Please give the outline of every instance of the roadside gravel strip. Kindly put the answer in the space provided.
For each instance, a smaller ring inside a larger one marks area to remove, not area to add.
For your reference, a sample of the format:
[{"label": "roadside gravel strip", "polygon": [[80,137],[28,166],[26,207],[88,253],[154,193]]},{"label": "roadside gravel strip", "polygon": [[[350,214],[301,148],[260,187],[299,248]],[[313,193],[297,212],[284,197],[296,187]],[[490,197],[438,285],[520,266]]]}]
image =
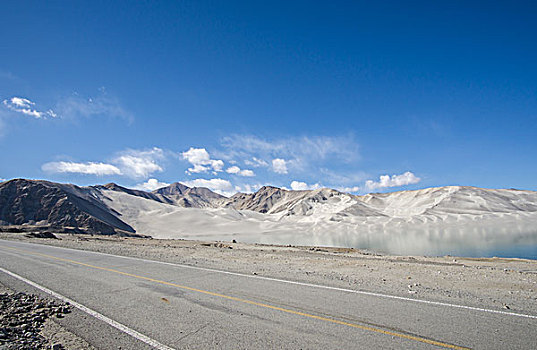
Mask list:
[{"label": "roadside gravel strip", "polygon": [[65,314],[70,313],[70,306],[66,303],[61,303],[56,300],[44,299],[32,294],[15,292],[0,284],[0,349],[48,349],[61,350],[65,349],[76,350],[90,350],[94,348],[83,340],[63,328],[53,320],[63,318]]},{"label": "roadside gravel strip", "polygon": [[[61,317],[62,312],[69,312],[68,307],[59,304],[53,301],[42,300],[35,295],[30,295],[23,293],[16,293],[2,292],[0,296],[0,344],[4,344],[6,349],[19,349],[23,348],[34,349],[44,349],[47,344],[46,339],[40,334],[40,330],[47,319],[55,315]],[[0,271],[5,272],[4,270],[0,268]]]}]

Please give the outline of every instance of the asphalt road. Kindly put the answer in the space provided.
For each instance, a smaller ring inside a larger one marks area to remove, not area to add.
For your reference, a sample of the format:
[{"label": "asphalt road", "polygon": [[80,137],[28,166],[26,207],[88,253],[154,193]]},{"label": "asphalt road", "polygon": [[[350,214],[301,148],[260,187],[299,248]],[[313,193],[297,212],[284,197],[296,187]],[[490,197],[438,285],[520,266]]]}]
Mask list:
[{"label": "asphalt road", "polygon": [[54,292],[76,303],[79,308],[60,321],[66,328],[81,336],[97,348],[148,349],[266,349],[424,349],[428,348],[537,349],[537,318],[495,313],[435,304],[420,303],[412,301],[324,288],[177,265],[34,244],[0,240],[0,281],[11,288],[35,293]]}]

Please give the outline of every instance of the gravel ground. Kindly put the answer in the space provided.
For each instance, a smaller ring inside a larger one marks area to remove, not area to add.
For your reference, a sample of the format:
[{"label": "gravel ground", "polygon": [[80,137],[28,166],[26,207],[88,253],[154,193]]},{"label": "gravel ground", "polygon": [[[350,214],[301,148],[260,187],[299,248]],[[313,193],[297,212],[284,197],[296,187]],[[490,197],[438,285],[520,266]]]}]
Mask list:
[{"label": "gravel ground", "polygon": [[0,349],[4,350],[19,349],[39,349],[70,350],[93,349],[90,345],[66,330],[54,321],[54,318],[62,318],[70,312],[70,306],[51,299],[44,299],[32,294],[15,293],[0,283]]},{"label": "gravel ground", "polygon": [[395,256],[377,254],[373,252],[344,248],[282,246],[225,242],[208,242],[181,240],[165,240],[72,235],[56,235],[59,239],[25,237],[24,235],[2,233],[0,238],[31,242],[147,259],[156,260],[292,280],[436,301],[537,315],[537,261],[520,259],[451,257]]}]

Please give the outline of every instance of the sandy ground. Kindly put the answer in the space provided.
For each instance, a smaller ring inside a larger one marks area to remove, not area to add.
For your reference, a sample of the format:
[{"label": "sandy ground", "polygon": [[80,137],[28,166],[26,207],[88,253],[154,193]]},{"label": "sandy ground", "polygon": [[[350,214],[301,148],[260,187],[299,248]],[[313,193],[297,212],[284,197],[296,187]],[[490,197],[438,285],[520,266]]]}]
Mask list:
[{"label": "sandy ground", "polygon": [[1,233],[0,238],[30,242],[163,261],[291,280],[428,300],[537,315],[537,260],[486,258],[399,256],[382,255],[371,252],[345,248],[307,247],[269,245],[222,242],[210,242],[183,240],[167,240],[71,235],[57,235],[58,239],[29,238],[19,234]]}]

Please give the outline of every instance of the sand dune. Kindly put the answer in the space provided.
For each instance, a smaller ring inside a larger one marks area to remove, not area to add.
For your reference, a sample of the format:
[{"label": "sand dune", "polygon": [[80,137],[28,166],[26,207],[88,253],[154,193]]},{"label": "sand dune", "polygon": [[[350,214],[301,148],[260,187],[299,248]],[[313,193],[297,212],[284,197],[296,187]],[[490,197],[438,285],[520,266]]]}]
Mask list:
[{"label": "sand dune", "polygon": [[537,193],[529,191],[503,190],[487,190],[469,187],[443,187],[412,191],[407,191],[385,194],[371,194],[364,196],[354,196],[327,189],[294,193],[276,196],[281,200],[272,201],[267,214],[249,210],[237,210],[229,205],[219,208],[184,208],[110,190],[102,191],[104,203],[121,214],[120,218],[136,229],[138,233],[150,235],[156,238],[176,238],[218,240],[236,239],[245,242],[304,245],[341,246],[367,248],[402,254],[446,254],[463,248],[465,255],[475,255],[516,243],[520,245],[537,246]]}]

